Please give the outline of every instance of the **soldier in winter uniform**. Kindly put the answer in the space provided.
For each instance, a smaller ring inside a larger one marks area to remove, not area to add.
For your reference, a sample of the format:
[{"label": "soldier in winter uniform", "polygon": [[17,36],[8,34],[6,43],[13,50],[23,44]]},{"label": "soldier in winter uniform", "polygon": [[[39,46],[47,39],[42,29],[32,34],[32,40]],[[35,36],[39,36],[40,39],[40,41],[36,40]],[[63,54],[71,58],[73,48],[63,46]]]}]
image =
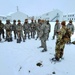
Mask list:
[{"label": "soldier in winter uniform", "polygon": [[23,39],[25,40],[27,35],[28,35],[28,39],[30,39],[30,34],[29,36],[30,30],[30,26],[28,22],[28,19],[25,19],[25,21],[23,25],[24,37]]},{"label": "soldier in winter uniform", "polygon": [[33,19],[32,19],[30,24],[31,30],[31,38],[35,38],[36,30],[36,26],[34,22],[33,23]]},{"label": "soldier in winter uniform", "polygon": [[[72,21],[71,19],[67,25],[67,29],[68,27],[71,31],[73,36],[74,32],[74,24],[73,26]],[[71,37],[69,41],[68,43],[71,43]]]},{"label": "soldier in winter uniform", "polygon": [[39,47],[45,48],[41,51],[43,52],[47,51],[46,41],[47,41],[48,36],[47,36],[49,31],[47,30],[49,30],[48,26],[44,20],[41,21],[40,19],[41,23],[40,21],[41,27],[40,28],[39,37],[41,41],[41,46]]},{"label": "soldier in winter uniform", "polygon": [[55,51],[55,58],[58,62],[60,58],[62,58],[64,51],[64,49],[66,42],[70,41],[69,40],[71,35],[71,31],[66,27],[66,25],[65,21],[62,21],[61,23],[62,27],[59,31],[58,33],[58,37],[56,42]]},{"label": "soldier in winter uniform", "polygon": [[4,40],[4,25],[0,19],[0,42],[1,40],[1,33]]},{"label": "soldier in winter uniform", "polygon": [[18,25],[17,23],[16,27],[17,39],[17,43],[20,43],[22,39],[23,36],[22,31],[22,25],[20,20],[18,20]]},{"label": "soldier in winter uniform", "polygon": [[54,27],[54,32],[53,39],[55,39],[55,36],[58,36],[57,32],[59,31],[60,27],[60,25],[59,20],[56,20],[56,23]]},{"label": "soldier in winter uniform", "polygon": [[6,32],[6,40],[4,40],[9,42],[12,41],[12,23],[11,25],[10,20],[6,20],[5,28]]},{"label": "soldier in winter uniform", "polygon": [[12,30],[14,33],[14,39],[16,39],[16,20],[13,20],[12,29]]}]

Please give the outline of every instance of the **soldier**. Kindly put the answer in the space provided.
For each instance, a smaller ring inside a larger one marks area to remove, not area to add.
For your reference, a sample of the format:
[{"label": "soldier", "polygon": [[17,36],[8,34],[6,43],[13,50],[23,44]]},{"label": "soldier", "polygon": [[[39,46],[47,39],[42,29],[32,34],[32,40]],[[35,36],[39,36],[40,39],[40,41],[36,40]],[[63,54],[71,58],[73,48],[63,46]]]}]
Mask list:
[{"label": "soldier", "polygon": [[20,43],[22,39],[21,38],[23,37],[22,30],[22,25],[20,20],[18,20],[18,25],[17,23],[16,27],[17,39],[17,43]]},{"label": "soldier", "polygon": [[47,39],[48,41],[50,30],[51,32],[51,26],[49,22],[49,20],[46,21],[48,28],[47,26],[48,30],[48,34],[47,32],[48,36],[47,34]]},{"label": "soldier", "polygon": [[0,19],[0,42],[1,40],[1,33],[4,40],[4,25]]},{"label": "soldier", "polygon": [[42,50],[42,52],[48,51],[47,50],[46,42],[48,37],[47,35],[48,33],[48,29],[49,29],[46,23],[46,21],[45,23],[43,19],[42,22],[40,19],[41,23],[40,21],[41,27],[40,28],[39,37],[41,41],[41,44],[40,49],[41,47],[45,49]]},{"label": "soldier", "polygon": [[59,59],[63,57],[64,49],[66,42],[68,42],[70,38],[71,34],[71,32],[66,26],[66,25],[65,21],[62,21],[61,23],[62,27],[59,31],[58,33],[58,37],[56,42],[55,51],[55,58],[58,62],[59,60]]},{"label": "soldier", "polygon": [[34,22],[33,23],[33,19],[32,19],[30,24],[31,30],[31,38],[35,38],[36,30],[36,26]]},{"label": "soldier", "polygon": [[13,20],[12,29],[12,30],[14,33],[14,39],[16,39],[16,20]]},{"label": "soldier", "polygon": [[[72,22],[72,21],[71,19],[67,25],[67,29],[68,27],[71,31],[73,36],[74,32],[74,26]],[[68,43],[71,43],[71,37],[69,41]]]},{"label": "soldier", "polygon": [[29,36],[30,30],[30,26],[28,22],[28,19],[25,19],[25,21],[23,25],[24,35],[25,35],[23,39],[24,40],[25,40],[27,35],[28,35],[28,39],[30,39],[30,34]]},{"label": "soldier", "polygon": [[54,40],[56,35],[57,37],[57,32],[59,31],[60,27],[60,25],[59,20],[56,20],[56,23],[54,27],[54,33],[53,38]]},{"label": "soldier", "polygon": [[10,20],[6,20],[5,28],[6,32],[6,40],[4,40],[9,42],[12,41],[12,26],[10,22]]}]

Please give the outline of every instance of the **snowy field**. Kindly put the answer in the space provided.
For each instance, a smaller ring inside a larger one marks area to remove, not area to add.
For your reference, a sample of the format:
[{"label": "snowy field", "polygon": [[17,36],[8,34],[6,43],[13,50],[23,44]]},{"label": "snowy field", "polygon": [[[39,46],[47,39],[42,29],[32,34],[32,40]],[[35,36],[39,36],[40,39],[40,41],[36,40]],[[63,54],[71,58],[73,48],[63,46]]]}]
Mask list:
[{"label": "snowy field", "polygon": [[[52,40],[53,32],[53,28],[55,23],[51,23],[51,31],[49,39],[47,42],[47,47],[48,51],[46,52],[41,53],[43,52],[41,52],[42,48],[38,48],[41,44],[40,45],[40,40],[38,39],[39,40],[32,39],[28,40],[27,38],[26,42],[16,43],[16,40],[15,40],[12,42],[6,42],[0,43],[0,75],[75,75],[75,59],[74,61],[75,57],[75,45],[72,44],[68,45],[65,46],[64,54],[63,58],[64,57],[63,61],[62,59],[61,62],[53,63],[52,61],[52,64],[50,60],[53,56],[54,58],[55,48],[55,41],[57,40]],[[40,66],[40,67],[36,65],[38,62],[42,62],[42,66]],[[75,40],[75,34],[73,34],[72,39],[72,41]],[[55,72],[54,74],[52,73]]]}]

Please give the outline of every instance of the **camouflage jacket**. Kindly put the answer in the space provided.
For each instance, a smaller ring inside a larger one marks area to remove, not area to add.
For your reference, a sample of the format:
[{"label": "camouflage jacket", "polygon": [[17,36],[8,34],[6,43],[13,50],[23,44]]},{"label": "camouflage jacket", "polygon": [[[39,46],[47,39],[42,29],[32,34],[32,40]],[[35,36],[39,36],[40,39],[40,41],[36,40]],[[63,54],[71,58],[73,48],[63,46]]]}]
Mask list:
[{"label": "camouflage jacket", "polygon": [[34,22],[32,23],[31,21],[30,25],[31,29],[36,29],[36,26]]},{"label": "camouflage jacket", "polygon": [[12,30],[12,26],[10,22],[9,24],[5,24],[5,29],[8,30]]},{"label": "camouflage jacket", "polygon": [[24,22],[23,27],[24,32],[26,30],[30,30],[30,26],[29,23],[25,23]]},{"label": "camouflage jacket", "polygon": [[4,24],[2,22],[0,25],[0,29],[4,29]]},{"label": "camouflage jacket", "polygon": [[41,24],[37,23],[36,28],[37,32],[41,31],[40,30]]},{"label": "camouflage jacket", "polygon": [[74,32],[74,25],[69,23],[67,24],[67,28],[69,28],[73,34]]},{"label": "camouflage jacket", "polygon": [[15,31],[16,29],[16,24],[13,23],[12,26],[12,31]]},{"label": "camouflage jacket", "polygon": [[60,27],[60,23],[56,24],[55,23],[54,30],[55,33],[59,31]]},{"label": "camouflage jacket", "polygon": [[43,38],[43,39],[47,40],[48,35],[47,37],[47,35],[49,31],[49,26],[45,23],[43,23],[40,28],[39,37],[39,38]]},{"label": "camouflage jacket", "polygon": [[18,31],[22,31],[22,24],[17,24],[16,27],[17,32]]},{"label": "camouflage jacket", "polygon": [[[71,33],[70,29],[69,29],[65,26],[61,28],[58,33],[58,38],[57,39],[58,41],[66,43],[67,42],[70,40]],[[67,33],[67,34],[66,35],[66,33]],[[68,37],[68,35],[69,35],[69,36]]]}]

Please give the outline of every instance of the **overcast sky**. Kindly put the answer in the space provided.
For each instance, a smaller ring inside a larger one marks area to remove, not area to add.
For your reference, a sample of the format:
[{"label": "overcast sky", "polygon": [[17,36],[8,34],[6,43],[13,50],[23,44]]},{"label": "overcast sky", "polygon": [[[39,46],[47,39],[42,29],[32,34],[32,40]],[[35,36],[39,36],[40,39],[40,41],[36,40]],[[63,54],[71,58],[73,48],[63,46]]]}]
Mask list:
[{"label": "overcast sky", "polygon": [[0,0],[0,15],[6,15],[10,13],[11,12],[16,12],[17,10],[17,6],[18,6],[20,11],[30,16],[34,16],[32,15],[36,16],[44,14],[44,13],[52,11],[54,9],[58,9],[62,11],[64,13],[70,13],[75,12],[75,0]]}]

